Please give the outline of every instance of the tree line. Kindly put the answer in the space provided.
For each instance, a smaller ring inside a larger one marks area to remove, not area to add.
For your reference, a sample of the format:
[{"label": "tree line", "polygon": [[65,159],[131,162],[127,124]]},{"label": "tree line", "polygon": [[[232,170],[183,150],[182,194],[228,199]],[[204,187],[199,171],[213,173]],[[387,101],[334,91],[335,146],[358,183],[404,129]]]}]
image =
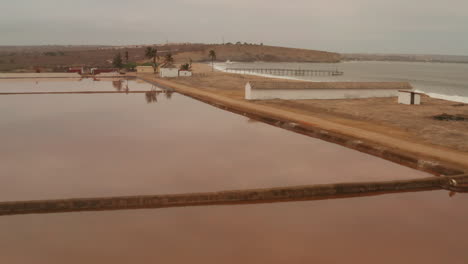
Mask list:
[{"label": "tree line", "polygon": [[[128,69],[133,70],[139,65],[134,62],[129,62],[129,53],[127,49],[124,53],[124,59],[120,52],[116,53],[112,61],[113,67],[120,69],[124,68]],[[142,64],[145,66],[153,66],[155,73],[157,68],[160,64],[159,61],[160,57],[159,57],[157,48],[153,47],[147,47],[145,50],[145,57],[153,62],[148,65],[148,63]],[[169,53],[164,56],[163,63],[165,65],[170,65],[174,63],[174,58],[172,54],[173,53]],[[208,52],[208,56],[211,60],[212,67],[212,71],[214,71],[214,62],[216,59],[216,53],[213,49]],[[192,60],[189,58],[189,62],[181,65],[180,68],[182,70],[191,70]],[[123,62],[125,58],[125,63]]]}]

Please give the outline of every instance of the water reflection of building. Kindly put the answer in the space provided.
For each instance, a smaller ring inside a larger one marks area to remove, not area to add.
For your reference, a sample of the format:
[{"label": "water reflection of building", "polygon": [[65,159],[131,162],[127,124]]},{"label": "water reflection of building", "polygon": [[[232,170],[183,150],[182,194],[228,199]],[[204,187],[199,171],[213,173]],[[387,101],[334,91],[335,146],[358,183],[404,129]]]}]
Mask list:
[{"label": "water reflection of building", "polygon": [[167,99],[171,99],[172,97],[173,91],[167,91],[165,92],[165,96]]},{"label": "water reflection of building", "polygon": [[157,91],[149,91],[145,93],[145,98],[147,103],[150,104],[148,103],[153,103],[157,102]]},{"label": "water reflection of building", "polygon": [[112,82],[112,86],[118,91],[122,91],[123,86],[122,81],[123,80],[113,80]]},{"label": "water reflection of building", "polygon": [[116,90],[120,92],[123,91],[128,92],[129,90],[128,80],[118,78],[114,78],[112,81],[112,85]]},{"label": "water reflection of building", "polygon": [[157,97],[159,93],[164,93],[165,97],[170,100],[172,97],[173,91],[161,91],[153,90],[145,93],[145,98],[147,103],[154,103],[158,101],[157,98]]}]

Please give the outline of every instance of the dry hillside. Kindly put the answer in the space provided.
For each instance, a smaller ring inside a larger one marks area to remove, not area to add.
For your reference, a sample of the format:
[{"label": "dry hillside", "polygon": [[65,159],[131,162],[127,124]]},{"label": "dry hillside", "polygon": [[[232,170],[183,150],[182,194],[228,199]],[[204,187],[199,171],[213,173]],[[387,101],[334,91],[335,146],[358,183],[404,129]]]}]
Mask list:
[{"label": "dry hillside", "polygon": [[209,60],[208,54],[209,50],[215,50],[217,55],[217,61],[225,61],[227,60],[245,62],[259,61],[280,62],[336,62],[340,61],[340,55],[336,53],[312,50],[289,48],[269,46],[248,44],[233,44],[229,45],[206,45],[202,50],[182,52],[177,54],[176,58],[180,60],[187,60],[190,58],[196,62]]},{"label": "dry hillside", "polygon": [[[0,71],[18,71],[23,70],[30,71],[39,68],[44,71],[63,71],[67,68],[73,66],[106,67],[112,67],[112,60],[115,55],[120,52],[124,58],[125,51],[128,51],[129,57],[129,62],[142,62],[149,61],[145,56],[145,50],[146,46],[129,46],[125,47],[103,46],[52,46],[0,46]],[[217,61],[224,61],[228,60],[245,62],[254,61],[297,62],[335,62],[340,60],[340,55],[335,53],[320,51],[269,46],[250,44],[231,44],[221,45],[199,44],[185,43],[181,44],[156,45],[160,58],[169,53],[174,55],[176,63],[181,63],[188,62],[191,58],[194,62],[209,61],[208,50],[215,50],[217,54]]]}]

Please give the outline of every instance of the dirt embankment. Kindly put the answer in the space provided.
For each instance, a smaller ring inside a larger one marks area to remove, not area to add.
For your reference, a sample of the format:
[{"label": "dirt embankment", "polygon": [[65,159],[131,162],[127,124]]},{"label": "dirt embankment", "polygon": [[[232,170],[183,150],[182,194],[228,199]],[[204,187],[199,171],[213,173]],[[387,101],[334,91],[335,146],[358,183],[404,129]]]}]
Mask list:
[{"label": "dirt embankment", "polygon": [[[108,197],[96,198],[81,198],[57,200],[48,200],[5,202],[0,202],[0,215],[37,214],[57,213],[87,211],[127,210],[132,209],[162,208],[196,206],[249,204],[299,201],[306,201],[371,196],[392,193],[400,193],[446,189],[452,191],[464,192],[468,181],[468,174],[450,177],[436,177],[408,180],[377,182],[344,183],[274,188],[224,191],[220,192],[173,194],[146,196]],[[464,187],[453,187],[453,180]]]},{"label": "dirt embankment", "polygon": [[193,65],[197,74],[191,78],[158,79],[153,76],[143,76],[144,79],[152,81],[224,109],[243,114],[250,114],[265,122],[280,126],[290,130],[315,137],[374,155],[411,167],[438,174],[447,174],[446,168],[458,168],[465,172],[468,167],[468,129],[465,123],[435,120],[431,117],[444,111],[454,114],[459,114],[467,111],[468,105],[462,105],[446,101],[424,97],[421,106],[410,106],[400,105],[396,102],[396,98],[379,98],[344,100],[312,100],[290,101],[282,100],[260,101],[248,101],[243,99],[244,93],[244,87],[247,81],[265,79],[261,77],[230,74],[219,72],[211,72],[209,65]]},{"label": "dirt embankment", "polygon": [[[308,115],[320,116],[342,124],[349,124],[387,135],[401,137],[409,140],[451,148],[461,151],[468,152],[468,122],[454,121],[443,121],[432,118],[443,113],[454,115],[468,115],[468,104],[462,104],[423,96],[421,105],[413,106],[402,105],[397,103],[397,98],[377,98],[334,100],[278,100],[256,101],[255,104],[266,105]],[[244,100],[244,88],[247,81],[269,80],[280,80],[255,76],[234,74],[219,72],[211,72],[211,68],[204,64],[196,64],[193,69],[200,74],[188,79],[179,78],[172,81],[238,99]]]}]

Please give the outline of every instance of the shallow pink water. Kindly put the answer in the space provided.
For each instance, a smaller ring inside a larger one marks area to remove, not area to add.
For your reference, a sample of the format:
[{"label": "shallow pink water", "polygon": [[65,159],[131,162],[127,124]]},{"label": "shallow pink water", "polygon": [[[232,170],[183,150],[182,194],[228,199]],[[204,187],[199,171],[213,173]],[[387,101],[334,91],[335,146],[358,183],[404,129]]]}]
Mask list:
[{"label": "shallow pink water", "polygon": [[0,80],[0,93],[15,92],[54,92],[61,91],[59,92],[68,91],[134,91],[156,89],[156,87],[141,80],[128,80],[121,78],[98,78],[94,79],[88,78],[79,79],[75,78],[66,79],[54,78],[39,78],[35,79],[6,79]]},{"label": "shallow pink water", "polygon": [[[176,94],[170,100],[161,94],[157,103],[147,104],[144,94],[95,94],[91,95],[25,95],[0,97],[0,129],[3,140],[0,152],[0,201],[17,200],[194,192],[325,183],[416,178],[429,175],[375,157],[247,119]],[[220,263],[311,263],[357,262],[362,263],[464,263],[468,256],[464,249],[468,239],[464,224],[468,220],[467,195],[458,194],[451,198],[444,191],[322,201],[258,205],[186,208],[0,217],[0,263]],[[64,82],[56,85],[70,89],[82,89],[79,82]],[[138,85],[138,90],[151,89],[152,86],[129,81],[130,88]],[[111,82],[100,82],[99,89],[113,89]]]}]

